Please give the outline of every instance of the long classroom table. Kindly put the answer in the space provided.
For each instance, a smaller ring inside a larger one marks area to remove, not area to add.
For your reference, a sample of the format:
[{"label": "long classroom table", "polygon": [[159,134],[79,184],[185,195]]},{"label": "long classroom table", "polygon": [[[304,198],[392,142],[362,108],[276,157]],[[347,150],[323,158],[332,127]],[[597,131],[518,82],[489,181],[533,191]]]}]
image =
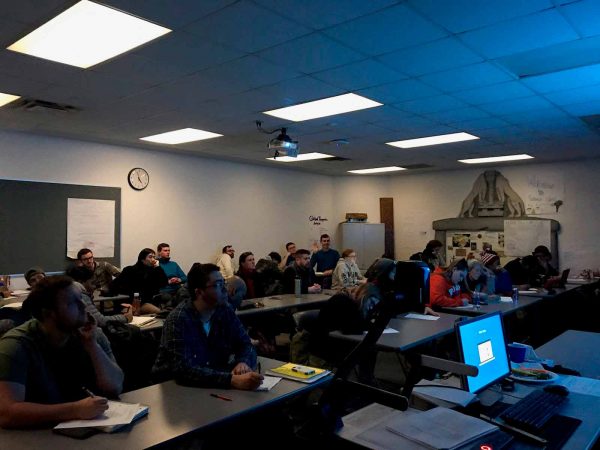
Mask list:
[{"label": "long classroom table", "polygon": [[[123,394],[120,399],[125,402],[146,404],[150,407],[148,415],[122,430],[111,434],[99,433],[83,441],[55,434],[49,429],[25,430],[0,430],[0,449],[5,450],[42,449],[79,450],[84,449],[88,450],[125,449],[130,450],[143,449],[167,443],[173,443],[178,439],[223,423],[234,418],[283,401],[289,398],[307,393],[316,387],[328,382],[332,377],[326,377],[309,384],[283,379],[270,391],[264,392],[199,388],[181,386],[173,381],[169,381]],[[282,365],[280,361],[259,357],[263,370]],[[227,401],[212,397],[211,393],[221,394],[233,400]],[[269,430],[267,426],[262,432]]]}]

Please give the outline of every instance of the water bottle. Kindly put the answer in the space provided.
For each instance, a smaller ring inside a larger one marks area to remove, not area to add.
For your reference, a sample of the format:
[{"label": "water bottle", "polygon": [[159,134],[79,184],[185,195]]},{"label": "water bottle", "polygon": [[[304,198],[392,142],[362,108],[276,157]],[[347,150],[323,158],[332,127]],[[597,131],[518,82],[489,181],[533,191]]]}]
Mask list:
[{"label": "water bottle", "polygon": [[475,291],[474,293],[473,291],[473,306],[475,309],[479,309],[480,307],[480,293],[479,291]]},{"label": "water bottle", "polygon": [[301,280],[299,276],[297,275],[295,278],[294,293],[296,297],[300,297],[301,295]]},{"label": "water bottle", "polygon": [[139,315],[141,306],[141,302],[140,295],[139,293],[134,293],[133,298],[132,304],[133,310],[133,314],[135,315]]},{"label": "water bottle", "polygon": [[514,304],[517,304],[519,299],[519,293],[518,288],[514,287],[512,293],[512,299]]}]

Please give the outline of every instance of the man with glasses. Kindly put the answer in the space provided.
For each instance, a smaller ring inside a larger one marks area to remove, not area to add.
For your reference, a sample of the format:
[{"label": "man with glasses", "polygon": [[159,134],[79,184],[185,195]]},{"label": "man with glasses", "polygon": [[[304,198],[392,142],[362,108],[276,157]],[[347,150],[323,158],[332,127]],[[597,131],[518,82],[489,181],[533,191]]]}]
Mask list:
[{"label": "man with glasses", "polygon": [[227,286],[218,266],[211,264],[193,264],[188,275],[188,284],[191,298],[179,304],[169,315],[164,324],[158,355],[152,371],[160,379],[174,378],[182,384],[206,387],[231,388],[246,390],[254,390],[261,384],[263,377],[252,370],[257,364],[256,353],[243,326],[228,303]]},{"label": "man with glasses", "polygon": [[114,278],[120,274],[120,270],[116,267],[104,261],[96,262],[92,250],[88,248],[81,248],[77,254],[77,265],[84,267],[93,273],[92,277],[89,282],[93,287],[100,290],[102,295],[108,294],[109,289],[109,285]]},{"label": "man with glasses", "polygon": [[233,277],[235,270],[233,261],[235,254],[234,248],[230,245],[225,245],[222,250],[222,254],[217,258],[216,263],[224,278],[227,279]]}]

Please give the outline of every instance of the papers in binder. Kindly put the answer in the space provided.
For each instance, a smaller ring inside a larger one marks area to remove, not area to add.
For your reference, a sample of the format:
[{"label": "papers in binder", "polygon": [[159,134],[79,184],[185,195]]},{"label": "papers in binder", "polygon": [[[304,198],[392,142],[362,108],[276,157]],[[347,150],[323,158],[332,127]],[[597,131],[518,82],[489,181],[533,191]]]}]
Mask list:
[{"label": "papers in binder", "polygon": [[323,369],[315,368],[292,363],[288,363],[279,367],[271,369],[268,372],[273,375],[305,383],[311,383],[328,375],[330,371]]},{"label": "papers in binder", "polygon": [[148,413],[149,407],[144,405],[127,403],[112,401],[108,401],[108,409],[100,416],[94,419],[86,420],[73,420],[60,423],[53,429],[62,429],[90,427],[96,428],[104,432],[110,432],[115,431],[129,424],[138,418],[142,417]]}]

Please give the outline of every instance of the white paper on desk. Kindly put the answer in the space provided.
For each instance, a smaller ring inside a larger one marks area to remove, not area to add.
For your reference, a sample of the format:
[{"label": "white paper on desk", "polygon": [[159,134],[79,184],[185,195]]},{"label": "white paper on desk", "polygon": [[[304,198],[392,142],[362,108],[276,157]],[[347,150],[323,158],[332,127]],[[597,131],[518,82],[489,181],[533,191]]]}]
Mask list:
[{"label": "white paper on desk", "polygon": [[439,316],[427,315],[423,314],[413,313],[409,313],[404,316],[404,318],[409,319],[427,320],[432,321],[438,320],[441,317]]},{"label": "white paper on desk", "polygon": [[575,392],[575,393],[593,396],[600,397],[600,380],[590,378],[574,376],[561,375],[557,383],[564,386],[568,388],[570,392]]},{"label": "white paper on desk", "polygon": [[[386,327],[388,328],[385,328],[382,334],[393,334],[398,333],[398,331],[392,328]],[[369,331],[364,331],[363,333],[365,336],[368,332]]]},{"label": "white paper on desk", "polygon": [[[419,383],[427,385],[425,386],[419,386],[419,384],[415,385],[413,391],[433,398],[438,399],[464,407],[471,403],[476,397],[476,395],[464,390],[458,389],[443,385],[434,381],[422,381]],[[437,386],[430,386],[435,385]]]},{"label": "white paper on desk", "polygon": [[108,426],[123,425],[131,423],[138,412],[142,408],[140,404],[122,403],[123,402],[108,401],[108,408],[102,415],[97,418],[88,420],[74,420],[60,423],[54,429],[58,429],[78,428],[87,427]]},{"label": "white paper on desk", "polygon": [[133,318],[130,324],[133,325],[140,327],[157,320],[153,317],[145,316],[133,316]]},{"label": "white paper on desk", "polygon": [[456,309],[466,310],[467,309],[473,309],[473,305],[464,305],[466,306],[461,306],[453,307]]},{"label": "white paper on desk", "polygon": [[17,296],[17,297],[20,296],[28,295],[31,291],[27,290],[14,290],[13,292],[12,290],[12,295]]},{"label": "white paper on desk", "polygon": [[264,379],[262,380],[262,384],[255,390],[258,391],[270,391],[274,386],[280,382],[282,378],[280,377],[276,377],[272,376],[264,375]]},{"label": "white paper on desk", "polygon": [[505,296],[501,296],[500,298],[500,302],[510,303],[514,302],[513,301],[512,297]]},{"label": "white paper on desk", "polygon": [[22,308],[22,302],[17,302],[13,303],[7,304],[1,307],[0,308],[8,308],[12,309],[19,310]]},{"label": "white paper on desk", "polygon": [[399,417],[394,421],[387,424],[387,429],[406,438],[430,448],[437,449],[453,449],[466,444],[482,436],[495,431],[498,427],[476,418],[442,407],[437,407],[409,417]]}]

